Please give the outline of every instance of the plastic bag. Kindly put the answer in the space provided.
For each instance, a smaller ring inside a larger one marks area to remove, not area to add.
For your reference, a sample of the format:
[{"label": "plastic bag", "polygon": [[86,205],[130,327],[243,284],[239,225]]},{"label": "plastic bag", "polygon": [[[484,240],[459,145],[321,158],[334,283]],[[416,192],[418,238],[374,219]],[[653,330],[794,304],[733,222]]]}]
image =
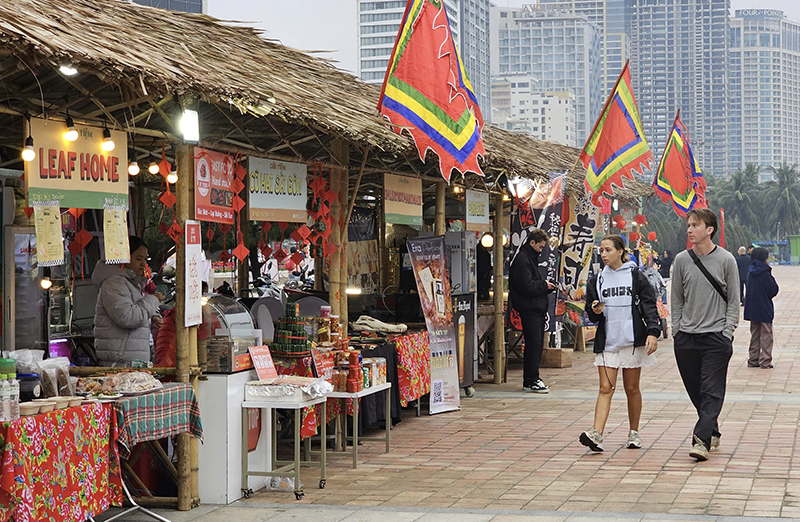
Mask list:
[{"label": "plastic bag", "polygon": [[47,398],[57,396],[75,396],[75,390],[69,374],[70,360],[65,357],[55,357],[38,362],[38,371],[42,385],[43,397]]},{"label": "plastic bag", "polygon": [[295,488],[293,479],[288,477],[268,477],[265,481],[265,486],[268,491],[293,491],[296,489],[303,489],[303,484],[301,481],[298,488]]},{"label": "plastic bag", "polygon": [[44,350],[35,350],[22,349],[18,350],[8,352],[9,357],[15,359],[17,362],[17,373],[38,373],[39,369],[39,363],[43,360],[44,354]]}]

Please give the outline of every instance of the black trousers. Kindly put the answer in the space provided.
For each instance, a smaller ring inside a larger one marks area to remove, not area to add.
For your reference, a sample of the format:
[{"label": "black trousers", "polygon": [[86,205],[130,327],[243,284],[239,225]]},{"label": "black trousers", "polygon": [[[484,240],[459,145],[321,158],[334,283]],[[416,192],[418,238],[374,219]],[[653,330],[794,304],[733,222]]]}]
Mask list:
[{"label": "black trousers", "polygon": [[699,418],[694,429],[694,435],[698,438],[710,449],[711,436],[720,436],[718,420],[724,401],[728,365],[733,353],[732,342],[720,332],[701,334],[690,334],[682,332],[674,332],[674,350],[678,368],[686,390],[698,414]]},{"label": "black trousers", "polygon": [[523,386],[528,386],[533,384],[540,379],[539,374],[539,368],[544,344],[545,312],[525,312],[520,314],[522,324],[523,336],[525,341],[524,358]]}]

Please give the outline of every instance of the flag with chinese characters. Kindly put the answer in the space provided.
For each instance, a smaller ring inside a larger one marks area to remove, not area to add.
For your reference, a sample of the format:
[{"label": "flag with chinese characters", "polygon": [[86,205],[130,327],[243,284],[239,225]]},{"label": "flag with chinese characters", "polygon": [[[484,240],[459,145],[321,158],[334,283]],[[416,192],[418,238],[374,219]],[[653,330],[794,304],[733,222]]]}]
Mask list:
[{"label": "flag with chinese characters", "polygon": [[379,111],[392,125],[393,130],[399,134],[406,130],[414,140],[420,159],[424,162],[428,149],[438,155],[441,175],[449,183],[452,169],[464,173],[468,171],[483,175],[477,157],[485,155],[481,134],[484,122],[474,93],[452,36],[447,13],[442,0],[408,0],[406,8],[389,62],[378,106]]},{"label": "flag with chinese characters", "polygon": [[592,203],[600,208],[602,195],[614,196],[614,186],[622,187],[622,177],[634,180],[633,170],[641,174],[644,168],[650,168],[653,162],[653,156],[645,137],[632,87],[628,63],[626,63],[580,155],[580,160],[587,170],[585,185],[588,194],[592,194]]},{"label": "flag with chinese characters", "polygon": [[693,208],[707,208],[707,202],[705,197],[706,183],[691,149],[687,130],[680,119],[680,111],[678,111],[662,157],[653,182],[653,187],[664,203],[671,204],[677,215],[683,217]]}]

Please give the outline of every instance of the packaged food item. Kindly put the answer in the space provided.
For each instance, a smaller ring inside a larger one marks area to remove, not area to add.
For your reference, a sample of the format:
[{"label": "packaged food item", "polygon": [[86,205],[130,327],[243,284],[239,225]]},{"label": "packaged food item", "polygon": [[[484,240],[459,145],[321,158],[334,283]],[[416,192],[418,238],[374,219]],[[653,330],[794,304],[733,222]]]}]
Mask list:
[{"label": "packaged food item", "polygon": [[70,363],[68,358],[64,357],[55,357],[38,362],[39,372],[42,383],[43,397],[47,398],[61,395],[68,396],[75,395],[75,390],[73,389],[69,374]]}]

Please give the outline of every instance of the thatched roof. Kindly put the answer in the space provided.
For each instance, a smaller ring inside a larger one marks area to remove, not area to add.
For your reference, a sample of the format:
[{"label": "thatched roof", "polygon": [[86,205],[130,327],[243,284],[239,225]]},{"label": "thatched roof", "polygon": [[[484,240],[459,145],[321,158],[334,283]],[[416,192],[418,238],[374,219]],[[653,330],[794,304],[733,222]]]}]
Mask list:
[{"label": "thatched roof", "polygon": [[[357,168],[364,150],[372,151],[367,166],[369,171],[400,171],[434,178],[436,165],[429,157],[427,166],[419,161],[410,138],[392,133],[377,113],[378,89],[318,58],[261,37],[255,29],[201,15],[173,12],[115,0],[3,0],[0,5],[0,81],[16,82],[18,93],[12,89],[7,102],[35,112],[39,92],[30,80],[45,84],[41,105],[53,113],[69,106],[71,113],[97,118],[103,114],[113,116],[114,122],[133,131],[132,121],[137,121],[138,134],[154,129],[167,135],[175,132],[173,122],[167,121],[177,105],[176,95],[198,95],[208,106],[201,111],[207,143],[238,147],[258,153],[292,152],[303,161],[331,161],[330,139],[343,138],[355,146],[350,165]],[[484,165],[490,183],[501,174],[536,177],[571,168],[580,151],[551,142],[544,142],[487,126],[484,135],[487,156]],[[84,79],[63,78],[53,71],[66,62],[77,66]],[[629,197],[651,194],[650,187],[632,183],[625,191]],[[569,190],[581,191],[582,168],[576,169]],[[85,98],[82,102],[59,100],[68,91]]]}]

